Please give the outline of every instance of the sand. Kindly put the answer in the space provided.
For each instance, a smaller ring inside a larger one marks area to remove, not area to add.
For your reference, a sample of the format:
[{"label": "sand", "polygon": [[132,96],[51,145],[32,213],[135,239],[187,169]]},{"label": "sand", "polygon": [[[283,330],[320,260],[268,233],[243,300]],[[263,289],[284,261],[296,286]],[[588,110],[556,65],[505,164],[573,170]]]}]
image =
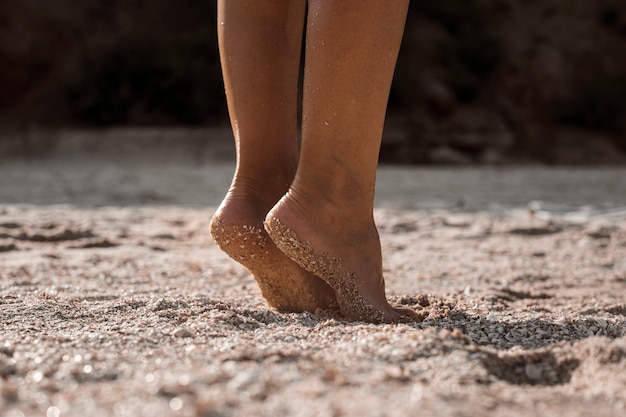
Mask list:
[{"label": "sand", "polygon": [[[625,170],[555,170],[521,167],[497,170],[440,170],[381,168],[376,218],[381,234],[388,294],[392,302],[412,307],[426,317],[421,324],[375,325],[308,314],[281,314],[267,307],[250,274],[220,251],[208,236],[210,218],[228,182],[228,164],[163,165],[53,160],[15,160],[0,167],[0,416],[353,416],[614,416],[626,414],[626,217]],[[408,192],[412,179],[422,198]],[[537,195],[545,202],[528,204]]]}]

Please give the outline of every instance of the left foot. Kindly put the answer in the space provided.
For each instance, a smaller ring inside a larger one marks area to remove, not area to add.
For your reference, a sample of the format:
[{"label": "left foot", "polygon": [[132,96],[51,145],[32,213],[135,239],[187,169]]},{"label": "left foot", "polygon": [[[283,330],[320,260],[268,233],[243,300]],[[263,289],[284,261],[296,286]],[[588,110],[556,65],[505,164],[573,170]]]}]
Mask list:
[{"label": "left foot", "polygon": [[216,212],[211,222],[211,235],[218,246],[233,259],[248,269],[254,277],[260,288],[263,296],[272,307],[284,312],[301,312],[305,311],[316,313],[338,309],[333,289],[318,277],[303,269],[281,252],[267,235],[262,223],[266,213],[261,202],[249,196],[240,196],[230,192]]}]

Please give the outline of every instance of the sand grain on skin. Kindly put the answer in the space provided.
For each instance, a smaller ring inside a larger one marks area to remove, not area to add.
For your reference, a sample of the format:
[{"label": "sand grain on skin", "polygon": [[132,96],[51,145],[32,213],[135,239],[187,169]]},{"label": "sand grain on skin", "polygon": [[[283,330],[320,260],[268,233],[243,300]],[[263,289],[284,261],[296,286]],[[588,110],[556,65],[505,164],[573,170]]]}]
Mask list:
[{"label": "sand grain on skin", "polygon": [[317,299],[311,285],[291,275],[295,265],[289,265],[289,261],[286,257],[282,260],[270,255],[268,248],[268,238],[264,230],[254,226],[248,225],[239,226],[235,225],[227,225],[222,219],[217,218],[212,221],[211,234],[217,245],[232,258],[246,267],[257,281],[263,296],[271,306],[281,311],[291,312],[332,310],[332,305],[329,301]]},{"label": "sand grain on skin", "polygon": [[277,246],[292,259],[296,261],[300,266],[325,280],[336,292],[339,305],[342,312],[348,318],[374,323],[382,323],[385,319],[384,314],[366,301],[355,286],[356,279],[353,272],[347,271],[343,268],[342,260],[325,253],[315,253],[310,243],[301,241],[293,230],[282,224],[277,218],[272,217],[265,223],[266,229]]}]

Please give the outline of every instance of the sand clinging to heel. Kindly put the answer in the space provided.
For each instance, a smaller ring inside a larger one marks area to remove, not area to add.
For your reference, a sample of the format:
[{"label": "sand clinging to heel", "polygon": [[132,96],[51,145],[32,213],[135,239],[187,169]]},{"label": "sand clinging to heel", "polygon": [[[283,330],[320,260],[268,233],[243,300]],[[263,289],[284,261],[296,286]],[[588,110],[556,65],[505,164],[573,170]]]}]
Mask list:
[{"label": "sand clinging to heel", "polygon": [[340,308],[343,314],[352,319],[375,323],[381,323],[385,322],[384,314],[366,301],[357,289],[355,273],[344,269],[341,259],[325,253],[315,253],[310,243],[299,239],[294,231],[285,225],[278,219],[270,216],[265,223],[265,228],[277,247],[303,268],[323,279],[335,290]]}]

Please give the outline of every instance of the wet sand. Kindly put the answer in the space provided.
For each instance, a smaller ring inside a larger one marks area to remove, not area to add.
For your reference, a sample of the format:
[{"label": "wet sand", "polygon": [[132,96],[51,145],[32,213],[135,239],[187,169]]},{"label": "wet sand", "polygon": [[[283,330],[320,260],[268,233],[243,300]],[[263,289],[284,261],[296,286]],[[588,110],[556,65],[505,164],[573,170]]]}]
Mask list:
[{"label": "wet sand", "polygon": [[493,169],[417,169],[384,167],[380,169],[376,218],[381,234],[388,294],[392,302],[413,307],[427,318],[420,324],[374,325],[306,314],[280,314],[266,306],[251,276],[217,248],[208,235],[210,217],[227,185],[233,165],[226,161],[197,163],[137,161],[59,158],[2,161],[0,171],[0,416],[23,416],[399,416],[416,415],[463,416],[616,416],[626,411],[626,169],[575,170],[528,167]]}]

